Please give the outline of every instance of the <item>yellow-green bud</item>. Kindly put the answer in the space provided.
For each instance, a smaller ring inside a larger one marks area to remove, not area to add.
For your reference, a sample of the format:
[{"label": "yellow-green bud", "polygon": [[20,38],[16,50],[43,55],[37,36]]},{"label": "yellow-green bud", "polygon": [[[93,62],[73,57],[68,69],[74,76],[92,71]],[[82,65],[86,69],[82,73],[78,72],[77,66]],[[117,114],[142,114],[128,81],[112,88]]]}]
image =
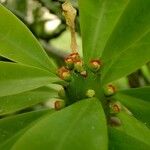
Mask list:
[{"label": "yellow-green bud", "polygon": [[112,104],[111,102],[109,106],[110,108],[110,113],[114,114],[115,113],[119,113],[120,112],[122,108],[120,102],[112,102]]},{"label": "yellow-green bud", "polygon": [[67,66],[67,68],[72,69],[73,69],[74,65],[74,63],[72,59],[68,57],[65,59],[65,62]]},{"label": "yellow-green bud", "polygon": [[86,92],[86,96],[90,98],[91,98],[95,96],[95,91],[92,89],[88,89]]},{"label": "yellow-green bud", "polygon": [[60,78],[66,81],[70,81],[71,79],[71,74],[69,70],[64,67],[62,67],[58,70],[58,74]]},{"label": "yellow-green bud", "polygon": [[87,77],[87,73],[84,69],[84,71],[81,71],[80,73],[83,77]]},{"label": "yellow-green bud", "polygon": [[91,60],[89,66],[92,71],[95,72],[99,71],[100,67],[102,66],[102,62],[98,59],[94,59],[96,60]]},{"label": "yellow-green bud", "polygon": [[84,71],[83,65],[82,61],[76,61],[74,64],[74,68],[77,72],[81,72]]},{"label": "yellow-green bud", "polygon": [[116,90],[115,86],[114,86],[111,84],[107,85],[104,87],[104,92],[105,96],[113,96],[111,95],[115,94]]},{"label": "yellow-green bud", "polygon": [[70,72],[63,72],[62,74],[62,78],[66,81],[71,81],[71,76]]},{"label": "yellow-green bud", "polygon": [[61,98],[65,98],[66,97],[64,88],[61,88],[58,92],[59,97]]}]

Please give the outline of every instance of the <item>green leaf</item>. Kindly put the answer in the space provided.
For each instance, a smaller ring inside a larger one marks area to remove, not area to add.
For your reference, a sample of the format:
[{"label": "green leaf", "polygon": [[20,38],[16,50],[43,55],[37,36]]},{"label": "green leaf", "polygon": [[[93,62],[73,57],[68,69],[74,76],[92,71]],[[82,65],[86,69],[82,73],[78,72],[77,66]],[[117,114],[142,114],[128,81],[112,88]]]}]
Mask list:
[{"label": "green leaf", "polygon": [[47,114],[49,114],[53,112],[54,111],[44,110],[40,110],[42,111],[38,111],[26,113],[10,117],[7,117],[3,119],[0,119],[0,149],[6,150],[10,150],[11,147],[21,135],[22,134],[29,128],[30,128],[30,126],[34,125],[39,118]]},{"label": "green leaf", "polygon": [[123,13],[120,17],[111,35],[103,52],[102,57],[103,62],[104,60],[105,67],[103,67],[102,75],[103,83],[104,84],[113,81],[122,77],[123,76],[127,75],[132,72],[139,68],[143,65],[150,60],[150,18],[150,13],[149,9],[150,5],[150,1],[148,0],[140,1],[142,0],[130,0]]},{"label": "green leaf", "polygon": [[14,15],[0,4],[0,49],[0,55],[4,57],[8,58],[16,62],[37,67],[48,70],[50,70],[54,71],[55,69],[54,65],[48,57],[38,42],[32,34],[22,22],[17,19]]},{"label": "green leaf", "polygon": [[101,102],[94,98],[92,99],[88,99],[80,101],[60,111],[49,116],[49,115],[46,116],[37,123],[31,128],[16,142],[12,148],[12,150],[27,150],[25,149],[31,150],[35,150],[33,149],[40,150],[42,149],[47,150],[51,149],[54,150],[84,150],[82,149],[91,150],[107,150],[107,130],[105,116],[102,107],[100,103]]},{"label": "green leaf", "polygon": [[88,62],[90,59],[95,58],[99,58],[101,55],[104,49],[108,39],[118,21],[123,12],[127,5],[129,0],[79,0],[80,17],[81,29],[83,45],[83,52],[85,61]]},{"label": "green leaf", "polygon": [[55,75],[47,71],[32,67],[16,64],[17,63],[0,62],[0,97],[9,95],[16,94],[34,89],[57,81],[60,81],[60,79]]},{"label": "green leaf", "polygon": [[133,97],[144,100],[145,101],[146,101],[150,102],[150,86],[146,86],[148,87],[136,88],[124,90],[119,91],[119,93],[125,94],[130,96]]},{"label": "green leaf", "polygon": [[121,131],[114,128],[110,128],[109,131],[109,150],[148,150],[149,148],[150,147],[144,144],[145,143],[140,142],[131,136],[128,135]]},{"label": "green leaf", "polygon": [[134,116],[145,123],[146,123],[147,126],[150,127],[150,116],[149,118],[150,112],[150,104],[149,100],[150,96],[149,94],[150,92],[150,88],[140,88],[138,89],[134,89],[121,91],[115,95],[115,99],[119,100],[122,104],[126,106],[133,114]]},{"label": "green leaf", "polygon": [[114,128],[110,128],[109,132],[110,136],[110,149],[113,150],[120,150],[118,149],[124,150],[128,149],[129,150],[134,150],[132,149],[141,150],[146,150],[150,149],[150,130],[142,123],[136,119],[132,116],[130,116],[127,114],[122,112],[117,115],[120,119],[122,123],[123,124],[119,127]]},{"label": "green leaf", "polygon": [[22,93],[14,95],[7,96],[1,97],[0,98],[0,115],[8,114],[14,112],[15,112],[22,109],[33,106],[34,105],[44,101],[50,100],[50,98],[54,98],[58,97],[57,91],[52,89],[48,87],[42,87],[31,91],[29,91]]}]

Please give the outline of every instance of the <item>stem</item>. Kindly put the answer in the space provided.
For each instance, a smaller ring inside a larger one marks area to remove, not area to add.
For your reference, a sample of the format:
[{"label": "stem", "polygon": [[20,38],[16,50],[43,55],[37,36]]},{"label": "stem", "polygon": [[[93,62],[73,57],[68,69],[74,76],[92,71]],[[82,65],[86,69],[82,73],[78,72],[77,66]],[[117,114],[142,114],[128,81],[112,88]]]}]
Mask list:
[{"label": "stem", "polygon": [[71,29],[70,28],[71,36],[71,46],[70,46],[72,50],[73,53],[77,52],[77,48],[76,35],[75,30]]},{"label": "stem", "polygon": [[76,9],[74,8],[73,7],[70,2],[66,1],[66,2],[62,4],[63,14],[64,15],[66,20],[66,24],[68,25],[71,35],[71,46],[70,46],[73,53],[77,52],[77,44],[76,40],[75,25],[75,20],[77,13]]}]

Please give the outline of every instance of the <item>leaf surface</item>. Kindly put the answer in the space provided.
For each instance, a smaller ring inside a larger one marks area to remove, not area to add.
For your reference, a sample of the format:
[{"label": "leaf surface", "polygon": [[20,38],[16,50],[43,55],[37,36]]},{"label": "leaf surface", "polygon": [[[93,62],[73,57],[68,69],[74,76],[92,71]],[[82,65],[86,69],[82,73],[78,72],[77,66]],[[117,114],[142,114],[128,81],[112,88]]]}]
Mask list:
[{"label": "leaf surface", "polygon": [[150,127],[150,116],[149,118],[150,112],[150,100],[149,102],[150,94],[150,88],[148,87],[144,87],[146,88],[140,88],[127,90],[123,90],[118,93],[115,95],[115,99],[119,100],[119,101],[131,111],[135,117],[143,122],[149,127]]},{"label": "leaf surface", "polygon": [[102,55],[102,59],[104,63],[104,65],[102,73],[103,84],[113,81],[122,77],[123,76],[127,75],[139,68],[150,60],[150,18],[150,13],[149,9],[150,5],[150,1],[148,0],[143,1],[139,0],[130,0],[123,13],[119,19],[111,35],[108,40],[105,48]]},{"label": "leaf surface", "polygon": [[110,139],[110,144],[109,149],[114,150],[119,149],[124,150],[128,149],[129,150],[137,149],[135,150],[146,150],[150,149],[150,130],[142,123],[136,119],[132,116],[130,116],[127,114],[123,112],[122,112],[117,115],[120,119],[122,123],[123,124],[119,127],[111,127],[109,131]]},{"label": "leaf surface", "polygon": [[51,99],[49,98],[54,98],[58,97],[57,91],[52,89],[48,87],[43,87],[33,90],[25,92],[19,94],[13,95],[8,96],[0,97],[0,115],[3,115],[18,111],[19,110],[29,107],[33,106],[41,102],[43,102],[49,100]]},{"label": "leaf surface", "polygon": [[16,64],[17,63],[0,62],[0,97],[9,95],[16,94],[34,89],[57,81],[61,81],[60,80],[56,75],[44,70],[32,67]]},{"label": "leaf surface", "polygon": [[39,110],[41,111],[30,112],[14,116],[7,117],[3,119],[0,119],[0,149],[9,150],[10,150],[12,146],[20,136],[22,134],[31,126],[41,117],[49,113],[50,114],[54,111],[44,110]]},{"label": "leaf surface", "polygon": [[5,8],[0,4],[0,50],[0,55],[16,62],[17,62],[28,65],[38,67],[43,69],[55,71],[55,67],[53,63],[48,57],[46,53],[38,42],[26,26],[13,15],[10,11]]},{"label": "leaf surface", "polygon": [[51,115],[52,116],[47,116],[42,119],[26,132],[15,144],[12,149],[13,150],[26,150],[24,149],[34,150],[32,149],[40,150],[41,148],[45,150],[53,149],[54,150],[84,150],[82,149],[91,150],[99,150],[99,149],[103,150],[107,150],[107,130],[105,116],[100,103],[97,99],[93,98],[94,99],[89,99],[80,101],[58,112]]},{"label": "leaf surface", "polygon": [[80,18],[81,29],[83,45],[83,52],[85,61],[88,62],[90,59],[95,58],[99,58],[101,55],[104,49],[108,39],[114,28],[127,5],[129,0],[83,0],[79,0]]}]

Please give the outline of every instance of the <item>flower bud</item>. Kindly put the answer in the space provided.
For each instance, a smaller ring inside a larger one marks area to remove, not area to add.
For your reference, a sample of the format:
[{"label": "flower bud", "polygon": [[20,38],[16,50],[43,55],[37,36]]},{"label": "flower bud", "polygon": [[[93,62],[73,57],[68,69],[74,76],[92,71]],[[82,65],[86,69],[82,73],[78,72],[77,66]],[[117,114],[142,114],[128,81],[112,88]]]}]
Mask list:
[{"label": "flower bud", "polygon": [[95,72],[99,71],[100,67],[101,67],[102,63],[100,60],[96,59],[95,60],[91,60],[90,63],[90,65],[89,66],[92,71]]},{"label": "flower bud", "polygon": [[112,116],[111,118],[110,116],[109,122],[112,127],[121,126],[121,124],[122,124],[120,119],[118,117]]},{"label": "flower bud", "polygon": [[58,96],[62,98],[65,98],[66,97],[64,88],[61,88],[58,92]]},{"label": "flower bud", "polygon": [[86,96],[90,98],[94,97],[95,95],[95,91],[92,89],[88,89],[86,93]]},{"label": "flower bud", "polygon": [[54,102],[54,106],[55,110],[59,110],[63,108],[64,108],[65,104],[64,100],[57,100]]},{"label": "flower bud", "polygon": [[107,85],[104,87],[104,92],[105,96],[113,96],[111,95],[115,94],[116,90],[115,86],[114,86],[111,84]]},{"label": "flower bud", "polygon": [[75,71],[80,72],[84,71],[83,65],[82,61],[77,61],[74,63],[74,67]]},{"label": "flower bud", "polygon": [[71,74],[69,70],[64,67],[62,67],[58,70],[58,74],[60,78],[66,81],[70,81],[71,79]]},{"label": "flower bud", "polygon": [[109,108],[110,106],[110,113],[113,113],[111,114],[115,113],[119,113],[120,112],[122,108],[121,109],[121,104],[118,102],[113,102],[115,103],[110,103]]},{"label": "flower bud", "polygon": [[73,69],[74,65],[74,63],[72,59],[68,57],[65,59],[65,62],[67,66],[68,69]]},{"label": "flower bud", "polygon": [[68,57],[72,59],[74,63],[75,62],[81,60],[80,55],[79,57],[79,53],[71,53]]},{"label": "flower bud", "polygon": [[63,71],[62,76],[65,81],[71,81],[71,76],[70,72],[64,72]]},{"label": "flower bud", "polygon": [[84,71],[81,71],[80,73],[83,77],[87,77],[87,73],[84,69]]}]

